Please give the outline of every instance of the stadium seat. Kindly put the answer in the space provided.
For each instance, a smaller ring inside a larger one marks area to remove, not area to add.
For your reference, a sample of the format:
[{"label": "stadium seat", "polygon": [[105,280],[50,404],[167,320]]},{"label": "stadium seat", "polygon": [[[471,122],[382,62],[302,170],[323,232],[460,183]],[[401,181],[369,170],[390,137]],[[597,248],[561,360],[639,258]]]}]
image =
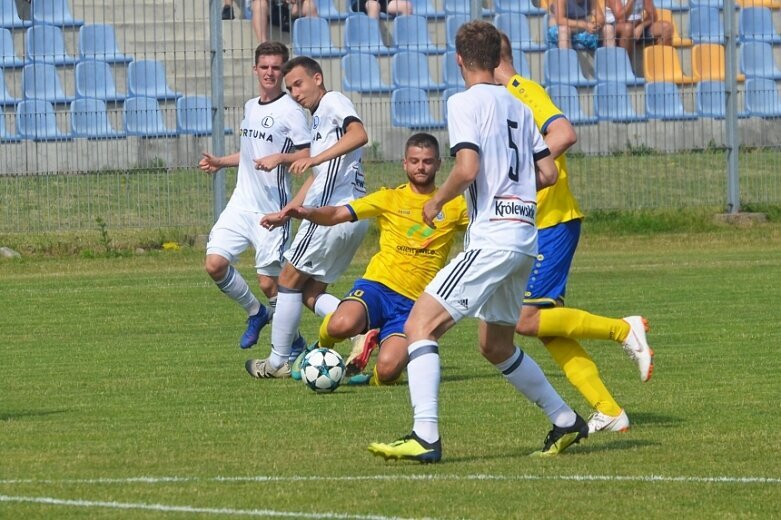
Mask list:
[{"label": "stadium seat", "polygon": [[562,84],[554,84],[546,88],[547,91],[554,103],[566,116],[569,121],[574,125],[596,124],[599,119],[595,116],[588,116],[583,112],[578,91],[575,86]]},{"label": "stadium seat", "polygon": [[53,106],[49,101],[39,99],[23,100],[17,105],[16,116],[16,124],[17,132],[22,138],[37,141],[64,141],[72,139],[71,135],[60,131],[57,126],[56,118]]},{"label": "stadium seat", "polygon": [[654,6],[658,9],[664,9],[675,12],[688,11],[689,9],[689,4],[687,0],[654,0]]},{"label": "stadium seat", "polygon": [[726,112],[726,98],[724,81],[704,81],[697,84],[696,89],[696,105],[698,114],[702,117],[724,119]]},{"label": "stadium seat", "polygon": [[627,85],[642,85],[644,80],[635,76],[627,53],[625,49],[621,47],[601,47],[596,49],[595,54],[595,74],[597,82],[608,82],[612,81],[621,82]]},{"label": "stadium seat", "polygon": [[74,19],[68,4],[68,0],[37,0],[32,2],[31,10],[32,18],[34,24],[48,24],[63,27],[78,27],[84,24],[83,20]]},{"label": "stadium seat", "polygon": [[129,96],[140,97],[152,97],[161,100],[179,98],[181,94],[172,90],[167,84],[165,67],[162,62],[155,60],[135,60],[129,64],[127,74],[127,87]]},{"label": "stadium seat", "polygon": [[12,35],[10,30],[6,28],[0,28],[0,68],[16,68],[24,66],[25,62],[16,55]]},{"label": "stadium seat", "polygon": [[673,30],[672,41],[672,47],[690,47],[694,44],[691,38],[685,38],[681,36],[675,19],[671,10],[667,9],[656,9],[657,16],[660,21],[665,21],[671,24]]},{"label": "stadium seat", "polygon": [[527,15],[544,15],[547,11],[543,8],[534,6],[531,0],[494,0],[494,6],[497,14],[506,13],[521,13]]},{"label": "stadium seat", "polygon": [[46,63],[34,63],[25,66],[23,69],[22,80],[22,91],[24,99],[31,99],[44,100],[54,103],[69,103],[75,97],[66,95],[63,89],[61,80],[54,65]]},{"label": "stadium seat", "polygon": [[466,15],[448,15],[445,20],[446,45],[449,50],[455,50],[455,37],[460,26],[468,22],[470,18]]},{"label": "stadium seat", "polygon": [[605,82],[603,83],[598,83],[595,89],[595,113],[599,120],[625,123],[645,121],[648,119],[644,116],[636,114],[627,90],[627,84],[616,82]]},{"label": "stadium seat", "polygon": [[544,84],[549,85],[558,83],[579,86],[592,86],[596,84],[595,80],[586,79],[581,69],[576,51],[572,49],[560,49],[557,48],[545,50],[543,61],[544,77]]},{"label": "stadium seat", "polygon": [[127,134],[131,136],[146,137],[175,137],[177,132],[166,127],[158,100],[151,97],[132,97],[125,100],[124,107],[125,123]]},{"label": "stadium seat", "polygon": [[442,128],[446,125],[443,120],[434,119],[431,114],[428,95],[424,90],[417,88],[400,88],[393,91],[391,98],[391,117],[393,126],[414,129],[429,129]]},{"label": "stadium seat", "polygon": [[768,118],[772,118],[781,117],[781,102],[775,80],[766,78],[751,78],[746,83],[745,102],[748,115],[757,117]]},{"label": "stadium seat", "polygon": [[387,93],[391,92],[392,88],[382,80],[380,66],[377,57],[371,54],[365,53],[349,53],[342,58],[342,84],[343,90],[350,92],[371,93]]},{"label": "stadium seat", "polygon": [[403,51],[395,54],[391,59],[392,81],[395,90],[404,87],[417,88],[427,90],[444,90],[445,84],[434,80],[430,74],[427,56],[414,52]]},{"label": "stadium seat", "polygon": [[426,17],[427,19],[444,18],[445,14],[444,9],[440,10],[436,8],[432,0],[411,0],[412,6],[412,13]]},{"label": "stadium seat", "polygon": [[524,52],[520,48],[512,47],[513,55],[513,64],[516,71],[522,76],[526,78],[531,78],[531,69],[528,62],[527,58]]},{"label": "stadium seat", "polygon": [[754,77],[776,79],[781,79],[781,71],[776,64],[772,47],[769,43],[761,42],[744,42],[739,49],[739,54],[740,70],[744,73],[746,77]]},{"label": "stadium seat", "polygon": [[[212,103],[210,98],[206,96],[190,95],[192,96],[182,96],[176,100],[176,109],[177,131],[181,134],[204,136],[211,135],[213,126],[212,121]],[[231,128],[224,128],[224,134],[232,134]]]},{"label": "stadium seat", "polygon": [[345,22],[344,31],[344,46],[350,52],[359,52],[370,53],[376,55],[389,55],[393,53],[394,49],[385,45],[383,41],[378,20],[370,17],[363,13],[356,13],[349,16]]},{"label": "stadium seat", "polygon": [[646,46],[643,51],[643,59],[644,77],[646,82],[671,82],[681,85],[697,83],[695,79],[683,73],[677,51],[674,47],[663,45],[653,45],[651,46]]},{"label": "stadium seat", "polygon": [[8,91],[7,86],[5,80],[5,76],[4,72],[2,68],[0,68],[0,106],[10,106],[14,105],[22,99],[12,96]]},{"label": "stadium seat", "polygon": [[494,21],[494,25],[501,31],[508,35],[512,46],[519,47],[525,51],[543,51],[547,48],[547,44],[543,42],[538,42],[533,39],[528,18],[525,14],[517,13],[500,13],[495,16]]},{"label": "stadium seat", "polygon": [[[458,14],[463,15],[471,15],[471,8],[472,0],[444,0],[444,10],[446,15]],[[494,13],[491,9],[483,7],[480,16],[484,17],[493,15]]]},{"label": "stadium seat", "polygon": [[[724,0],[689,0],[689,4],[690,8],[714,8],[720,10],[724,9]],[[737,2],[735,6],[736,10],[738,7]]]},{"label": "stadium seat", "polygon": [[758,7],[764,7],[776,10],[781,9],[781,0],[736,0],[736,5],[743,9],[747,8]]},{"label": "stadium seat", "polygon": [[339,11],[332,0],[314,0],[317,10],[318,16],[326,20],[344,20],[349,14],[345,12]]},{"label": "stadium seat", "polygon": [[127,63],[132,62],[133,58],[122,53],[119,49],[117,43],[114,29],[112,25],[96,24],[82,26],[79,31],[78,42],[79,54],[82,60],[89,59],[100,60],[109,63]]},{"label": "stadium seat", "polygon": [[71,132],[74,137],[78,138],[101,139],[109,139],[126,137],[125,133],[114,130],[109,120],[105,102],[101,100],[92,98],[81,98],[75,100],[71,103],[70,110]]},{"label": "stadium seat", "polygon": [[6,128],[6,118],[5,114],[0,114],[0,143],[7,143],[18,142],[22,140],[20,136],[9,132]]},{"label": "stadium seat", "polygon": [[446,47],[441,47],[433,43],[429,34],[427,20],[423,16],[415,15],[409,16],[398,16],[393,20],[392,33],[394,44],[399,51],[409,51],[420,52],[426,54],[441,54],[446,51]]},{"label": "stadium seat", "polygon": [[[698,81],[709,80],[722,81],[726,79],[725,62],[725,50],[723,46],[718,44],[696,44],[692,50],[692,65],[693,77]],[[744,81],[746,77],[738,73],[737,78],[738,81]]]},{"label": "stadium seat", "polygon": [[693,7],[689,13],[689,35],[694,43],[716,43],[723,44],[725,40],[723,28],[723,23],[718,9],[711,7]]},{"label": "stadium seat", "polygon": [[771,10],[765,7],[750,7],[741,10],[739,14],[739,39],[743,42],[764,42],[772,44],[777,44],[781,43],[781,36],[777,31],[773,22]]},{"label": "stadium seat", "polygon": [[679,89],[674,83],[668,82],[657,82],[655,83],[646,83],[645,88],[645,100],[646,116],[651,119],[672,120],[692,120],[697,118],[697,114],[686,112],[684,109]]},{"label": "stadium seat", "polygon": [[443,57],[442,66],[443,80],[447,89],[457,88],[461,90],[465,89],[465,83],[460,70],[456,62],[456,55],[455,51],[448,51]]},{"label": "stadium seat", "polygon": [[26,28],[32,26],[32,20],[22,20],[19,16],[15,0],[0,0],[0,27],[7,28]]},{"label": "stadium seat", "polygon": [[126,96],[117,92],[114,77],[111,68],[106,62],[89,60],[78,63],[75,69],[76,87],[76,94],[77,98],[94,98],[106,101],[119,101],[124,100]]},{"label": "stadium seat", "polygon": [[26,30],[25,37],[25,48],[27,61],[50,63],[56,65],[72,65],[78,62],[77,58],[68,54],[65,45],[64,36],[61,28],[49,25],[35,25]]},{"label": "stadium seat", "polygon": [[304,17],[296,19],[293,23],[292,32],[292,37],[293,53],[299,56],[303,55],[315,58],[332,57],[339,57],[345,54],[344,50],[334,46],[330,34],[330,27],[328,23],[325,19],[317,17]]}]

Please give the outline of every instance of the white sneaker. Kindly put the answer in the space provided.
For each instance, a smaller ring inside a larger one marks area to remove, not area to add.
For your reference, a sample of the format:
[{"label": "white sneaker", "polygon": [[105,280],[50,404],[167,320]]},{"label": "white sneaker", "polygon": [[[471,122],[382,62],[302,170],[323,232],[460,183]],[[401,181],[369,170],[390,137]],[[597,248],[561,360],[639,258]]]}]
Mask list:
[{"label": "white sneaker", "polygon": [[588,420],[589,433],[614,431],[619,432],[625,432],[629,429],[630,425],[628,417],[624,410],[621,410],[621,413],[615,417],[604,414],[598,411],[592,413]]},{"label": "white sneaker", "polygon": [[640,373],[640,378],[642,382],[646,382],[651,378],[654,366],[653,363],[653,357],[654,353],[647,341],[646,333],[649,329],[647,320],[641,316],[630,316],[622,319],[630,325],[630,330],[629,334],[622,345],[624,350],[627,354],[638,366]]},{"label": "white sneaker", "polygon": [[247,371],[252,377],[259,378],[285,378],[290,377],[291,371],[288,363],[286,362],[276,370],[268,363],[268,359],[250,359],[244,364]]}]

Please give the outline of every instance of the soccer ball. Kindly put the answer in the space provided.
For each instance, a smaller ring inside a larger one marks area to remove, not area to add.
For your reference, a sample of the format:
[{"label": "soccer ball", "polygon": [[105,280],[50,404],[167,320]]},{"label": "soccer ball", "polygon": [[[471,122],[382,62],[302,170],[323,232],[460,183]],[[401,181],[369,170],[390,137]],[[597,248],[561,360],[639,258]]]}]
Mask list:
[{"label": "soccer ball", "polygon": [[306,354],[301,365],[301,379],[314,391],[320,393],[326,393],[334,391],[340,384],[345,372],[345,366],[342,358],[339,353],[331,349],[325,348],[317,348]]}]

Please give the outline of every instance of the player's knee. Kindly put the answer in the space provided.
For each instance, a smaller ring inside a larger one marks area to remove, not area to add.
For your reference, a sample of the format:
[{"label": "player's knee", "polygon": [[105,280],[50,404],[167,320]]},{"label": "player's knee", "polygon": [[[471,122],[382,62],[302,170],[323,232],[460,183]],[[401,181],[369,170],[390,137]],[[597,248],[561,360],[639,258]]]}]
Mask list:
[{"label": "player's knee", "polygon": [[359,334],[364,331],[359,330],[359,325],[354,322],[349,316],[345,316],[338,313],[335,313],[329,321],[327,331],[329,335],[335,338],[347,338]]},{"label": "player's knee", "polygon": [[227,273],[230,263],[225,259],[217,255],[207,255],[204,265],[205,270],[213,280],[218,281],[224,279]]},{"label": "player's knee", "polygon": [[535,326],[527,321],[523,320],[519,320],[516,325],[515,330],[516,333],[525,336],[535,336],[537,331]]},{"label": "player's knee", "polygon": [[395,381],[398,379],[406,366],[406,359],[378,359],[376,366],[376,370],[378,378],[382,383],[387,383]]}]

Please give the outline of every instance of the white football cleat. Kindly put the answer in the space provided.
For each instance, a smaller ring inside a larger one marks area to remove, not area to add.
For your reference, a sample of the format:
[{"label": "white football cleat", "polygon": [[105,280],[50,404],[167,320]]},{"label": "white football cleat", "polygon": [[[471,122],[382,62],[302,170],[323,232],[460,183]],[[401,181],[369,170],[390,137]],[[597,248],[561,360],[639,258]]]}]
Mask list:
[{"label": "white football cleat", "polygon": [[624,350],[627,354],[638,366],[640,373],[640,378],[642,382],[646,382],[651,378],[654,366],[653,361],[654,352],[649,345],[647,340],[646,333],[649,329],[647,320],[641,316],[630,316],[622,319],[630,325],[630,332],[622,345]]},{"label": "white football cleat", "polygon": [[627,432],[630,426],[628,417],[624,410],[621,410],[621,413],[617,416],[610,416],[597,411],[591,414],[588,420],[589,433],[602,432]]},{"label": "white football cleat", "polygon": [[267,359],[248,359],[245,364],[246,371],[253,377],[258,378],[286,378],[291,376],[291,371],[288,363],[286,362],[280,367],[276,369],[272,367]]}]

